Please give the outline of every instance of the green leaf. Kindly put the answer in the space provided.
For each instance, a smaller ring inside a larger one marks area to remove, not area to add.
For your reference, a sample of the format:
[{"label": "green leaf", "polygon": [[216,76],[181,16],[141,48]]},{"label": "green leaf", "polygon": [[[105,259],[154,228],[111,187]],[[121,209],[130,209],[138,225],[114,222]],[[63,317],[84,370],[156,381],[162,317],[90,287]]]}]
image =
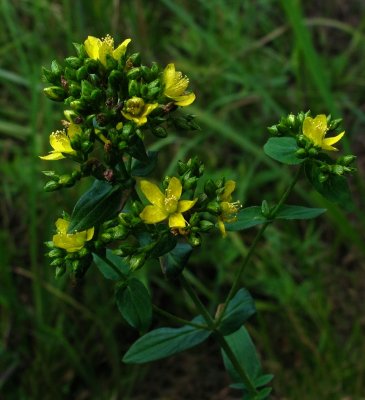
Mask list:
[{"label": "green leaf", "polygon": [[174,249],[166,254],[160,258],[160,262],[163,273],[168,277],[175,277],[179,275],[182,271],[187,263],[194,248],[190,244],[183,242],[179,242]]},{"label": "green leaf", "polygon": [[144,163],[148,163],[149,159],[143,142],[141,139],[136,136],[135,136],[129,145],[128,150],[127,150],[131,156],[140,161]]},{"label": "green leaf", "polygon": [[276,214],[275,219],[296,220],[309,219],[316,218],[328,210],[321,208],[312,208],[300,206],[292,205],[282,205]]},{"label": "green leaf", "polygon": [[176,236],[174,236],[170,231],[166,231],[168,232],[163,233],[159,239],[157,243],[153,248],[150,253],[150,257],[154,257],[158,258],[158,257],[162,256],[170,251],[176,246],[177,240]]},{"label": "green leaf", "polygon": [[71,220],[68,229],[68,233],[71,233],[75,231],[82,231],[92,227],[97,226],[106,220],[114,217],[119,210],[122,193],[122,188],[119,184],[114,186],[105,181],[95,180],[91,188],[80,197],[75,206],[71,216]]},{"label": "green leaf", "polygon": [[[241,328],[233,333],[225,337],[225,338],[236,357],[239,362],[252,382],[259,376],[261,369],[260,362],[254,345],[247,330],[242,325]],[[234,383],[243,383],[238,373],[224,351],[222,350],[223,361],[226,369]]]},{"label": "green leaf", "polygon": [[[204,329],[187,325],[180,328],[160,328],[152,331],[141,337],[134,343],[123,357],[123,361],[126,363],[143,363],[160,359],[173,355],[200,344],[210,336],[211,332]],[[200,315],[191,321],[197,324],[203,324],[204,320]]]},{"label": "green leaf", "polygon": [[302,163],[305,159],[301,159],[296,156],[296,152],[299,148],[297,144],[296,139],[292,137],[273,137],[268,140],[264,146],[264,150],[265,154],[277,161],[286,164],[293,165]]},{"label": "green leaf", "polygon": [[347,181],[345,177],[332,174],[329,175],[327,180],[323,182],[320,181],[321,171],[317,165],[313,162],[307,162],[305,166],[305,170],[307,178],[311,183],[317,192],[330,201],[337,204],[346,210],[351,211],[353,207],[352,199],[349,187]]},{"label": "green leaf", "polygon": [[228,335],[234,332],[240,328],[246,320],[252,316],[256,311],[254,301],[249,292],[245,289],[241,288],[231,300],[228,305],[220,326],[219,329],[223,335]]},{"label": "green leaf", "polygon": [[226,223],[225,226],[227,231],[241,231],[266,222],[267,221],[266,217],[262,215],[261,206],[254,206],[248,207],[243,209],[238,212],[236,221],[230,223]]},{"label": "green leaf", "polygon": [[148,157],[148,161],[146,161],[134,160],[131,172],[132,176],[144,177],[150,174],[154,169],[156,167],[157,161],[158,152],[152,151],[148,151],[147,153]]},{"label": "green leaf", "polygon": [[150,294],[142,282],[135,278],[131,278],[124,284],[118,287],[115,294],[115,297],[118,308],[124,319],[133,327],[141,332],[146,331],[151,323],[152,315],[152,306]]},{"label": "green leaf", "polygon": [[115,280],[121,280],[124,275],[125,279],[129,271],[129,266],[124,262],[122,258],[116,255],[109,249],[107,249],[105,258],[95,253],[92,254],[94,262],[99,270],[103,275],[106,279]]}]

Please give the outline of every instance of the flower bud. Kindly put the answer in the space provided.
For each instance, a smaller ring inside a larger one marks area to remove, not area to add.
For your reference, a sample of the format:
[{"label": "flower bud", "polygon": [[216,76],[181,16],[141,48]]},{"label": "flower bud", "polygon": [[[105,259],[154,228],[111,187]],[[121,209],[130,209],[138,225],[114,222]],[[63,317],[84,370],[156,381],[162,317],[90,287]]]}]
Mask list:
[{"label": "flower bud", "polygon": [[274,136],[277,136],[279,133],[276,125],[274,125],[272,126],[267,128],[270,134]]},{"label": "flower bud", "polygon": [[97,104],[103,101],[103,93],[100,89],[97,89],[93,90],[90,96],[90,100]]},{"label": "flower bud", "polygon": [[299,148],[295,153],[296,157],[299,158],[305,158],[307,155],[307,153],[305,149],[303,148]]},{"label": "flower bud", "polygon": [[88,72],[89,73],[91,74],[97,72],[99,65],[99,64],[96,60],[92,59],[88,59],[87,61],[86,59],[85,65]]},{"label": "flower bud", "polygon": [[65,265],[59,265],[61,266],[57,266],[55,270],[55,275],[56,279],[61,277],[65,274],[66,270],[66,269]]},{"label": "flower bud", "polygon": [[44,80],[50,83],[57,84],[61,83],[60,82],[60,77],[56,74],[55,74],[50,70],[49,70],[44,67],[42,67],[42,71]]},{"label": "flower bud", "polygon": [[76,73],[76,77],[77,81],[81,81],[87,79],[88,75],[88,71],[86,66],[83,66],[79,68]]},{"label": "flower bud", "polygon": [[76,69],[82,66],[82,61],[77,57],[71,56],[66,58],[65,61],[69,66],[75,69]]},{"label": "flower bud", "polygon": [[139,79],[141,75],[141,71],[140,67],[135,67],[137,68],[133,68],[128,71],[127,76],[128,80],[134,80]]},{"label": "flower bud", "polygon": [[267,201],[265,200],[263,200],[261,206],[261,212],[264,217],[270,217],[271,211],[270,207]]},{"label": "flower bud", "polygon": [[200,230],[203,232],[207,232],[213,228],[214,228],[215,224],[213,222],[206,220],[201,220],[199,224]]},{"label": "flower bud", "polygon": [[200,246],[201,242],[201,238],[199,234],[198,233],[194,233],[194,234],[189,235],[188,240],[190,244],[194,247]]},{"label": "flower bud", "polygon": [[216,193],[217,188],[218,189],[216,185],[212,179],[208,179],[205,183],[204,186],[204,192],[206,193],[209,198],[211,198],[215,197]]},{"label": "flower bud", "polygon": [[131,55],[130,55],[126,62],[127,64],[136,65],[140,65],[141,61],[141,58],[140,53],[135,53]]},{"label": "flower bud", "polygon": [[164,128],[160,126],[152,128],[152,132],[155,136],[159,138],[163,138],[167,137],[168,133],[165,128]]},{"label": "flower bud", "polygon": [[208,212],[213,213],[211,214],[216,215],[220,214],[221,210],[219,203],[216,201],[211,201],[213,202],[209,202],[206,208]]},{"label": "flower bud", "polygon": [[354,155],[345,155],[347,156],[340,157],[337,162],[342,165],[344,166],[348,166],[352,164],[356,159],[356,156]]},{"label": "flower bud", "polygon": [[54,181],[50,181],[48,182],[47,182],[43,189],[48,192],[56,190],[60,188],[61,186],[58,182]]},{"label": "flower bud", "polygon": [[303,134],[299,135],[296,139],[298,146],[303,147],[305,147],[306,146],[308,141],[307,142],[307,138],[303,135],[301,135]]},{"label": "flower bud", "polygon": [[62,101],[66,98],[66,94],[65,90],[60,87],[56,86],[52,86],[43,89],[44,94],[50,99],[54,101]]},{"label": "flower bud", "polygon": [[142,73],[142,77],[143,77],[145,81],[149,82],[151,79],[152,75],[150,70],[151,69],[146,66],[142,65],[140,68]]},{"label": "flower bud", "polygon": [[69,87],[69,94],[74,97],[79,97],[81,93],[81,89],[79,85],[75,83],[72,83]]},{"label": "flower bud", "polygon": [[112,239],[112,234],[108,232],[104,232],[100,237],[102,241],[106,242],[110,242]]},{"label": "flower bud", "polygon": [[131,257],[129,262],[130,268],[133,271],[135,271],[141,268],[144,264],[146,260],[146,254],[144,253],[142,254],[138,254],[134,255]]},{"label": "flower bud", "polygon": [[336,165],[331,166],[331,171],[332,173],[340,176],[344,174],[345,170],[344,171],[344,166],[336,164]]},{"label": "flower bud", "polygon": [[130,80],[128,84],[128,92],[130,97],[139,97],[140,93],[140,88],[139,83],[135,80]]},{"label": "flower bud", "polygon": [[71,175],[70,175],[64,174],[66,175],[61,175],[59,179],[59,184],[65,187],[70,187],[75,183],[74,180]]},{"label": "flower bud", "polygon": [[56,267],[60,266],[64,264],[64,259],[62,258],[57,258],[53,260],[50,264],[50,266],[55,267]]},{"label": "flower bud", "polygon": [[318,150],[315,148],[313,147],[309,149],[308,154],[311,157],[316,157],[318,154]]},{"label": "flower bud", "polygon": [[63,256],[63,250],[59,248],[53,248],[52,250],[47,253],[48,257],[53,258],[58,257],[56,258],[61,258],[59,257]]},{"label": "flower bud", "polygon": [[328,174],[324,173],[320,173],[318,176],[318,179],[320,183],[324,183],[329,177]]},{"label": "flower bud", "polygon": [[75,47],[77,54],[80,59],[84,59],[85,58],[88,56],[86,52],[85,48],[83,44],[75,43],[73,43],[74,48]]},{"label": "flower bud", "polygon": [[110,74],[108,78],[108,81],[111,86],[115,89],[118,89],[120,86],[123,80],[123,73],[117,70],[113,70]]},{"label": "flower bud", "polygon": [[63,67],[55,60],[53,60],[51,64],[51,69],[52,73],[60,77],[63,71]]}]

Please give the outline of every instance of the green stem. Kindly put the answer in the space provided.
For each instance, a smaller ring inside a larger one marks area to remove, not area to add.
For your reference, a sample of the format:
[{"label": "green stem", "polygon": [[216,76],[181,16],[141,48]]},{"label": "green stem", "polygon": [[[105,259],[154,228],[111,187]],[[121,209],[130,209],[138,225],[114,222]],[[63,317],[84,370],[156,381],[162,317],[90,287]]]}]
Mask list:
[{"label": "green stem", "polygon": [[240,268],[237,273],[231,288],[227,296],[220,313],[216,321],[216,325],[219,326],[228,305],[230,301],[236,293],[239,287],[241,277],[253,254],[255,250],[257,245],[266,229],[274,220],[276,215],[280,208],[284,203],[287,199],[293,189],[299,178],[303,168],[302,164],[298,169],[292,182],[284,193],[275,207],[271,211],[269,219],[262,225],[260,229],[257,233],[242,263]]},{"label": "green stem", "polygon": [[205,325],[203,325],[192,322],[176,316],[162,309],[155,305],[153,305],[153,310],[158,314],[175,322],[180,323],[184,325],[188,325],[196,328],[201,329],[207,330],[209,328]]},{"label": "green stem", "polygon": [[202,315],[206,322],[208,327],[212,332],[214,337],[218,342],[220,346],[224,351],[244,383],[248,390],[252,394],[257,394],[255,387],[248,376],[246,372],[237,359],[235,355],[227,342],[224,337],[219,330],[217,330],[214,320],[195,292],[193,288],[184,276],[185,275],[181,275],[180,281],[184,289],[188,294],[194,303],[197,309]]}]

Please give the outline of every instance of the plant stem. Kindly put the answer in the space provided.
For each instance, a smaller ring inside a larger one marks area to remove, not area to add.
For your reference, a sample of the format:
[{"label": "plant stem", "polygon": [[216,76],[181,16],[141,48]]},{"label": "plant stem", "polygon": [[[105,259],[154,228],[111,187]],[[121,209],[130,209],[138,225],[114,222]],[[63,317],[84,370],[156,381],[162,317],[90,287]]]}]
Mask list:
[{"label": "plant stem", "polygon": [[293,189],[299,178],[303,168],[302,164],[298,169],[296,173],[292,182],[284,193],[275,207],[271,211],[269,219],[262,225],[260,229],[257,233],[246,255],[240,268],[237,273],[231,288],[228,294],[221,310],[220,314],[216,320],[217,327],[221,321],[223,317],[227,307],[230,301],[238,290],[240,283],[240,279],[254,252],[258,243],[266,229],[274,220],[276,215],[280,208],[284,203],[287,199]]},{"label": "plant stem", "polygon": [[214,337],[218,342],[220,346],[224,351],[244,383],[248,390],[252,394],[257,394],[255,387],[248,376],[246,372],[237,359],[235,355],[229,345],[220,331],[216,327],[215,322],[204,305],[201,301],[196,293],[193,288],[184,276],[183,273],[180,278],[180,281],[184,289],[188,294],[194,303],[197,309],[202,315],[206,322],[208,327],[212,332]]}]

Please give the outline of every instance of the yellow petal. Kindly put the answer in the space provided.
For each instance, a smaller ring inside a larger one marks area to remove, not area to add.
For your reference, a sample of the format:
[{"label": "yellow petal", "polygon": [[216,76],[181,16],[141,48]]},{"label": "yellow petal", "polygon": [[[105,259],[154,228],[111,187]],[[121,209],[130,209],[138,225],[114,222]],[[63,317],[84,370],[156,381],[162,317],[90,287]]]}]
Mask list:
[{"label": "yellow petal", "polygon": [[113,50],[113,49],[109,41],[105,40],[101,43],[99,50],[99,57],[98,57],[101,63],[105,66],[106,66],[106,56],[108,55],[112,56]]},{"label": "yellow petal", "polygon": [[158,207],[163,208],[165,197],[158,187],[158,186],[151,182],[146,180],[141,180],[140,182],[140,186],[141,190],[147,199],[154,205]]},{"label": "yellow petal", "polygon": [[189,210],[194,206],[198,199],[195,199],[191,201],[189,200],[183,200],[179,201],[178,205],[177,212],[181,213],[185,212]]},{"label": "yellow petal", "polygon": [[77,135],[83,132],[80,125],[76,124],[71,122],[69,126],[68,127],[67,132],[70,139],[72,139]]},{"label": "yellow petal", "polygon": [[175,80],[175,67],[173,63],[169,63],[165,68],[163,72],[163,81],[166,87],[167,88],[171,87],[174,84]]},{"label": "yellow petal", "polygon": [[172,177],[169,182],[168,189],[167,187],[166,194],[166,198],[168,199],[172,198],[177,200],[180,199],[182,191],[182,187],[181,183],[179,179],[175,177]]},{"label": "yellow petal", "polygon": [[183,228],[186,226],[186,222],[182,214],[178,212],[177,213],[171,214],[169,217],[169,227],[172,228]]},{"label": "yellow petal", "polygon": [[168,214],[162,209],[154,205],[149,205],[144,208],[144,210],[140,213],[140,217],[145,223],[150,224],[152,224],[160,222],[164,220],[168,217]]},{"label": "yellow petal", "polygon": [[147,104],[146,104],[143,111],[143,115],[145,116],[149,115],[152,111],[158,107],[158,103],[149,103]]},{"label": "yellow petal", "polygon": [[231,199],[231,195],[235,189],[236,185],[236,182],[232,180],[228,180],[225,184],[223,193],[220,198],[221,198],[222,201],[230,201]]},{"label": "yellow petal", "polygon": [[181,95],[181,96],[175,98],[175,104],[178,106],[183,106],[181,107],[187,106],[193,103],[196,97],[194,93],[191,92],[191,93],[185,95]]},{"label": "yellow petal", "polygon": [[62,153],[53,151],[49,154],[45,156],[40,156],[38,157],[44,160],[57,160],[65,158]]},{"label": "yellow petal", "polygon": [[67,230],[69,225],[69,221],[66,220],[59,217],[55,223],[58,233],[65,234],[67,233]]},{"label": "yellow petal", "polygon": [[338,149],[332,146],[332,145],[336,143],[344,136],[345,132],[345,131],[333,137],[323,139],[322,148],[325,150],[333,151],[337,151]]},{"label": "yellow petal", "polygon": [[313,141],[314,145],[320,146],[327,130],[327,119],[325,115],[321,114],[322,115],[317,115],[314,119],[310,117],[305,117],[303,124],[303,134]]},{"label": "yellow petal", "polygon": [[218,227],[223,237],[226,237],[227,235],[224,223],[222,219],[220,218],[218,218]]},{"label": "yellow petal", "polygon": [[85,242],[84,238],[80,235],[73,235],[59,234],[55,234],[52,239],[55,246],[61,248],[65,249],[68,252],[75,252],[79,250],[83,247]]},{"label": "yellow petal", "polygon": [[70,142],[70,140],[64,132],[59,131],[52,133],[50,136],[50,143],[53,149],[58,152],[67,153],[75,153],[75,152],[72,148]]},{"label": "yellow petal", "polygon": [[90,228],[86,231],[86,241],[88,241],[92,239],[94,235],[94,227]]},{"label": "yellow petal", "polygon": [[99,56],[99,49],[102,43],[100,39],[97,38],[92,36],[88,36],[84,43],[85,49],[89,57],[96,60]]},{"label": "yellow petal", "polygon": [[112,55],[114,59],[119,60],[125,53],[128,45],[131,41],[131,39],[129,38],[125,40],[113,51]]}]

